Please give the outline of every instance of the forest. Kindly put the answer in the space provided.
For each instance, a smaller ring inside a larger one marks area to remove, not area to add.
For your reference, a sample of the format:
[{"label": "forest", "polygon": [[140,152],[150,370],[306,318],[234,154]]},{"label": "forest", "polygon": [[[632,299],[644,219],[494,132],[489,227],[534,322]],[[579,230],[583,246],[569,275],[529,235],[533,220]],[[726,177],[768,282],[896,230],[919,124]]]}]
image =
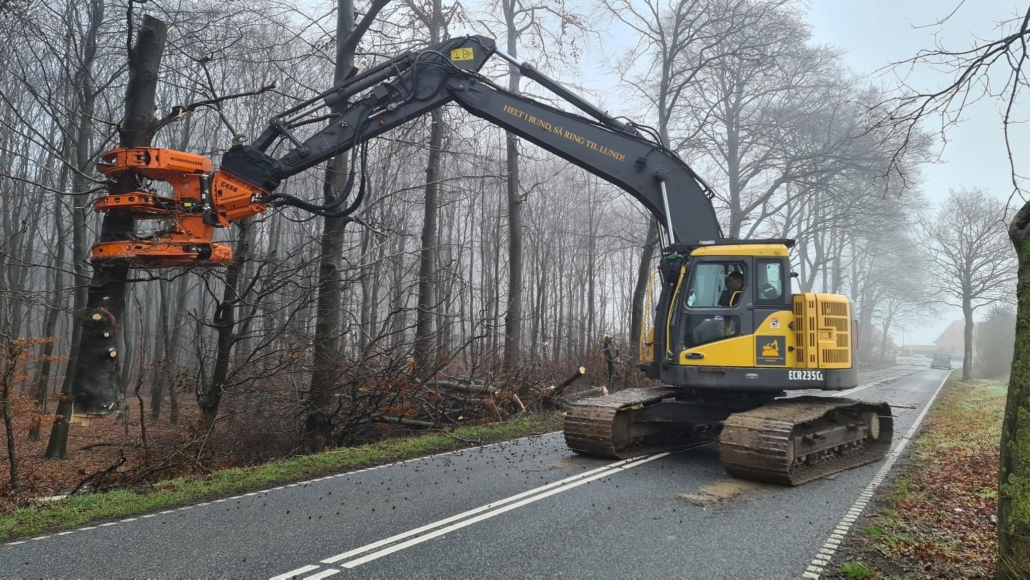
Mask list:
[{"label": "forest", "polygon": [[[926,290],[941,268],[932,268],[932,212],[920,194],[920,168],[933,157],[931,135],[918,129],[901,133],[879,116],[891,96],[883,85],[848,70],[838,49],[814,43],[800,4],[783,0],[728,0],[454,3],[439,0],[360,3],[172,1],[25,1],[0,4],[7,49],[0,56],[0,317],[6,416],[33,440],[50,436],[47,457],[65,457],[71,392],[84,356],[80,346],[91,278],[90,248],[103,231],[93,203],[107,185],[95,168],[103,153],[117,146],[128,117],[125,107],[133,43],[156,22],[167,24],[151,126],[151,144],[218,158],[228,147],[260,135],[271,118],[331,86],[351,64],[364,71],[405,51],[464,34],[482,34],[617,116],[648,125],[711,186],[723,233],[728,238],[794,238],[795,292],[843,293],[852,300],[864,362],[885,358],[891,333],[930,314],[939,300]],[[610,389],[643,382],[635,367],[649,276],[657,262],[660,226],[624,191],[455,107],[446,107],[369,142],[365,160],[349,154],[286,181],[279,191],[317,203],[338,196],[348,175],[365,189],[360,209],[346,218],[322,218],[292,207],[268,212],[216,233],[235,253],[228,268],[132,269],[107,369],[123,397],[117,415],[232,434],[204,451],[240,462],[374,439],[393,429],[504,419],[541,403],[540,387],[557,384],[584,365],[593,384],[603,384],[607,359],[616,367]],[[510,90],[567,109],[554,95],[497,58],[482,72]],[[138,236],[160,225],[141,221]],[[599,78],[619,81],[601,91]]]}]

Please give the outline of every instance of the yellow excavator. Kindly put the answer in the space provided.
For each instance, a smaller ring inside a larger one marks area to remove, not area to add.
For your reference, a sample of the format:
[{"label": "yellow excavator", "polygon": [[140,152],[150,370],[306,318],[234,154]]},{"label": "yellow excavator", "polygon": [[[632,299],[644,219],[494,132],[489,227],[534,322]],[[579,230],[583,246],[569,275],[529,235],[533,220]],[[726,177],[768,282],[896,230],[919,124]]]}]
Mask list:
[{"label": "yellow excavator", "polygon": [[[208,157],[160,148],[116,149],[104,155],[98,169],[110,178],[129,172],[140,178],[170,183],[175,196],[160,196],[144,190],[99,198],[96,211],[128,212],[139,219],[163,220],[168,226],[149,235],[107,240],[92,247],[93,262],[118,262],[149,268],[226,264],[231,260],[231,248],[211,241],[215,230],[273,207],[293,206],[321,216],[347,217],[357,210],[365,194],[364,178],[351,200],[356,168],[365,162],[357,153],[367,141],[452,101],[471,113],[501,127],[624,189],[657,218],[664,228],[662,258],[649,294],[657,296],[652,320],[640,337],[642,371],[667,387],[626,390],[573,404],[565,420],[564,438],[575,453],[622,458],[718,439],[725,470],[738,477],[796,485],[881,458],[891,445],[892,415],[888,404],[817,396],[786,397],[788,390],[841,391],[858,385],[851,303],[844,296],[791,292],[790,240],[724,240],[712,204],[712,189],[647,126],[611,117],[546,75],[500,51],[493,39],[469,35],[400,55],[358,75],[356,70],[342,83],[274,117],[265,131],[251,145],[235,145],[226,152],[217,171]],[[331,203],[321,204],[274,192],[283,179],[318,165],[345,151],[352,151],[351,171],[344,193]],[[575,114],[505,90],[477,72],[495,54],[585,114]],[[281,156],[270,155],[278,143],[286,146]]]}]

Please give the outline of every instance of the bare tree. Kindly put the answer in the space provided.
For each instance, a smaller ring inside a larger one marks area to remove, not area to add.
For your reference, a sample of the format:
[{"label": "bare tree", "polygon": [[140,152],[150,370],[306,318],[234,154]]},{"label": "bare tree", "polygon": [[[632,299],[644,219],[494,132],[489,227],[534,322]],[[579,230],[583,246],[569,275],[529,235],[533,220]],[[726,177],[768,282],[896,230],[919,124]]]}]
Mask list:
[{"label": "bare tree", "polygon": [[962,309],[965,322],[964,344],[963,381],[973,377],[973,332],[975,311],[983,306],[1007,299],[1011,294],[1011,285],[1015,278],[1012,253],[1005,238],[1005,230],[1003,225],[1004,205],[981,189],[952,190],[936,216],[925,224],[923,235],[927,260],[926,267],[935,278],[939,301]]},{"label": "bare tree", "polygon": [[[342,286],[339,271],[344,241],[343,236],[349,217],[323,217],[319,266],[318,299],[313,350],[313,366],[311,378],[312,403],[317,407],[328,405],[327,398],[335,378],[334,368],[339,349]],[[337,84],[345,80],[354,66],[355,54],[362,37],[381,10],[390,0],[373,0],[366,13],[360,20],[356,20],[354,0],[339,0],[337,8],[336,50],[333,83]],[[345,153],[336,156],[327,163],[323,189],[326,205],[335,204],[344,191],[350,175],[348,160],[351,154]]]}]

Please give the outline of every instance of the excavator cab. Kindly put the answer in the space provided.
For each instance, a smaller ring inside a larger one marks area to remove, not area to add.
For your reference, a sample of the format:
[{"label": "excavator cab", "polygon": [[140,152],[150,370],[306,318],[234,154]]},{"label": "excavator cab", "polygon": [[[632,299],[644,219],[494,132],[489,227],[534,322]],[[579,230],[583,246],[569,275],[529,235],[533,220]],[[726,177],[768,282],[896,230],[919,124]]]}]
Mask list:
[{"label": "excavator cab", "polygon": [[674,386],[724,390],[775,391],[798,389],[843,390],[857,385],[857,367],[854,363],[849,301],[840,295],[791,293],[790,253],[794,240],[729,241],[668,249],[660,269],[661,289],[654,324],[644,332],[641,367],[651,377]]},{"label": "excavator cab", "polygon": [[890,448],[893,425],[889,404],[813,396],[783,397],[790,390],[843,390],[857,385],[850,301],[840,295],[790,292],[790,240],[728,241],[667,248],[658,273],[652,277],[652,292],[658,295],[654,319],[641,338],[641,369],[665,386],[656,388],[626,389],[601,398],[584,400],[571,408],[565,420],[565,439],[570,448],[581,454],[619,458],[706,443],[718,438],[722,465],[733,476],[794,486],[879,459]]}]

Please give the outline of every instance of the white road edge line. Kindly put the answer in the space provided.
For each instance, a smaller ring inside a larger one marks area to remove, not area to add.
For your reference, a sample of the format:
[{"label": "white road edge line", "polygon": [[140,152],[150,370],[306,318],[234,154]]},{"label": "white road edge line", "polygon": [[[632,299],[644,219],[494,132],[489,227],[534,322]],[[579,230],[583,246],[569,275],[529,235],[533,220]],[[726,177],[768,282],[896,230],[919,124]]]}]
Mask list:
[{"label": "white road edge line", "polygon": [[[275,490],[281,490],[291,487],[301,486],[316,482],[380,469],[415,462],[477,449],[481,450],[490,447],[499,446],[534,437],[539,437],[548,433],[543,433],[489,444],[476,447],[469,447],[410,459],[336,474],[324,477],[266,489],[247,494],[224,498],[149,514],[141,515],[140,518],[150,518],[156,516],[213,504],[269,492]],[[63,499],[68,496],[63,495],[44,498],[40,500],[53,501]],[[109,526],[136,520],[133,518],[100,525]],[[85,531],[95,529],[100,526],[80,527],[77,531]],[[7,546],[12,546],[21,544],[26,542],[10,542],[2,545]]]},{"label": "white road edge line", "polygon": [[802,574],[802,578],[816,580],[820,577],[818,573],[813,573],[812,568],[821,565],[815,560],[826,561],[832,558],[844,537],[848,532],[856,519],[854,514],[860,514],[872,498],[872,494],[880,485],[917,431],[951,373],[947,373],[942,380],[906,434],[888,455],[886,461],[862,493],[835,528],[830,536],[819,550],[820,554],[815,557]]},{"label": "white road edge line", "polygon": [[610,475],[614,472],[630,469],[651,461],[667,456],[670,453],[661,453],[645,457],[634,462],[623,465],[613,470],[608,470],[566,485],[535,495],[523,500],[454,524],[427,534],[344,563],[343,567],[350,569],[418,544],[473,524],[493,517],[593,481]]},{"label": "white road edge line", "polygon": [[855,387],[851,389],[831,395],[833,397],[843,397],[865,389],[880,385],[887,381],[893,382],[920,371],[909,372],[907,370],[895,376],[883,378],[873,382]]},{"label": "white road edge line", "polygon": [[320,568],[316,565],[307,565],[270,578],[270,580],[288,580],[305,573]]},{"label": "white road edge line", "polygon": [[320,561],[326,564],[332,564],[418,534],[491,509],[510,503],[555,487],[560,486],[600,473],[605,474],[629,463],[640,460],[640,458],[623,460],[594,469],[499,500],[420,527],[331,557]]},{"label": "white road edge line", "polygon": [[327,577],[334,575],[340,572],[340,570],[330,568],[310,576],[305,577],[303,580],[320,580]]}]

